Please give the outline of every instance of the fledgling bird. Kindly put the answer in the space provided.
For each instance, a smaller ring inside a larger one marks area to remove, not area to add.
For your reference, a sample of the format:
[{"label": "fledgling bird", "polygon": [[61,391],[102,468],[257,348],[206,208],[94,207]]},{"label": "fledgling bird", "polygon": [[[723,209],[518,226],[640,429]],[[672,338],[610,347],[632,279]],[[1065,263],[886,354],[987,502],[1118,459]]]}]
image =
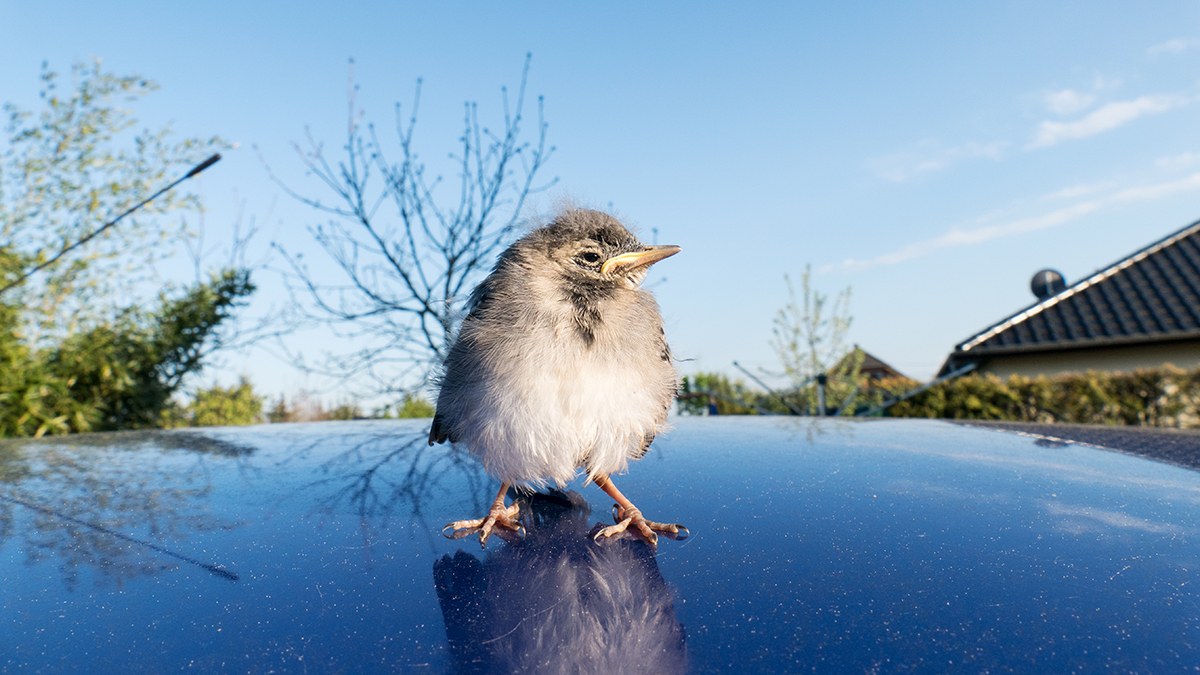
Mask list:
[{"label": "fledgling bird", "polygon": [[489,513],[481,519],[457,521],[446,526],[454,539],[478,531],[483,547],[494,527],[521,533],[517,504],[504,506],[508,487],[543,487],[549,480],[563,487],[583,468],[590,480],[616,500],[616,524],[598,531],[596,538],[613,536],[630,528],[656,544],[656,531],[680,536],[687,535],[684,526],[651,522],[611,482],[611,475],[626,470],[629,460],[642,457],[664,423],[677,389],[677,377],[654,296],[639,287],[652,264],[682,250],[677,246],[645,246],[613,217],[597,211],[571,208],[559,213],[552,223],[528,233],[503,252],[491,274],[473,291],[468,303],[468,314],[447,357],[429,441],[464,444],[502,484]]}]

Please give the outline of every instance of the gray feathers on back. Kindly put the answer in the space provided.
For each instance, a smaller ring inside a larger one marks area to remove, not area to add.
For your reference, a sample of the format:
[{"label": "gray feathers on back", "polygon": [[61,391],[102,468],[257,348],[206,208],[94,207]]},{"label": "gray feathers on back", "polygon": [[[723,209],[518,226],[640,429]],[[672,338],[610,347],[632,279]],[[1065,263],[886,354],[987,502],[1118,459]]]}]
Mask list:
[{"label": "gray feathers on back", "polygon": [[622,471],[631,457],[639,457],[663,424],[676,390],[676,376],[656,303],[651,294],[638,288],[650,265],[615,274],[603,272],[605,262],[617,256],[648,250],[613,217],[595,211],[571,209],[562,213],[549,225],[531,232],[504,251],[491,274],[471,294],[468,315],[446,360],[430,441],[463,443],[503,482],[541,486],[549,479],[563,486],[583,466],[592,476]]}]

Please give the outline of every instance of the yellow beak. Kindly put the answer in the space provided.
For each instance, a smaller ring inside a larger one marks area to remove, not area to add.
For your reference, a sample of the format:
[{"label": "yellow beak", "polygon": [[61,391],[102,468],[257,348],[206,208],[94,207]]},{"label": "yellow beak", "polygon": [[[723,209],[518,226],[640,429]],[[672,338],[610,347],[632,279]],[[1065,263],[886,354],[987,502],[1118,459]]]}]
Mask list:
[{"label": "yellow beak", "polygon": [[635,269],[649,266],[682,250],[680,246],[664,245],[662,246],[648,246],[642,251],[621,254],[606,261],[600,271],[605,274],[626,274]]}]

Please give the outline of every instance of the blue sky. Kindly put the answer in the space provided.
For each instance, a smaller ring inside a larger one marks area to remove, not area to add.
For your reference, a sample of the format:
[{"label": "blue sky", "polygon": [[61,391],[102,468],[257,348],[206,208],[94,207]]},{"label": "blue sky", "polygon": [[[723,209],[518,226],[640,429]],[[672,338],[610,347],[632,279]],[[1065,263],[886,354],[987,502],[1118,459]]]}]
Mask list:
[{"label": "blue sky", "polygon": [[[342,3],[112,3],[0,2],[0,99],[33,107],[42,60],[61,70],[93,54],[115,72],[144,74],[163,86],[137,110],[149,126],[170,122],[180,134],[218,135],[241,144],[195,185],[205,198],[210,239],[229,226],[240,207],[264,226],[263,245],[273,236],[302,247],[318,215],[296,204],[269,182],[251,146],[257,145],[282,178],[302,189],[310,187],[289,147],[307,128],[336,149],[345,128],[347,59],[354,58],[360,108],[383,129],[391,128],[393,103],[410,104],[415,80],[424,78],[417,143],[434,168],[457,139],[464,100],[478,101],[484,119],[499,115],[501,85],[516,86],[526,52],[533,53],[529,92],[543,96],[555,155],[545,170],[561,195],[619,212],[646,235],[685,249],[655,269],[668,279],[655,287],[683,370],[732,370],[731,361],[771,368],[771,321],[786,297],[783,274],[797,276],[811,263],[816,285],[829,294],[853,287],[851,340],[913,377],[929,378],[955,343],[1032,302],[1028,280],[1040,267],[1058,268],[1071,282],[1200,217],[1200,7],[1195,3],[740,3]],[[242,372],[268,394],[321,386],[264,352],[228,356],[216,377],[229,384]],[[264,275],[256,312],[279,297],[276,285]],[[324,341],[297,336],[297,346],[316,351]]]}]

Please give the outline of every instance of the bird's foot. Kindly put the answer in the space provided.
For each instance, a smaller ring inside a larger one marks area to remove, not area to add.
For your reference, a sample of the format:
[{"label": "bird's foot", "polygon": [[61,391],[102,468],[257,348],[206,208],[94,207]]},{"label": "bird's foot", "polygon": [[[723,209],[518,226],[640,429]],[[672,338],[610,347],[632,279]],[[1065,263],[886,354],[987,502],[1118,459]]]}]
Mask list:
[{"label": "bird's foot", "polygon": [[636,533],[653,545],[657,544],[657,532],[673,540],[679,540],[686,539],[690,534],[687,528],[680,524],[660,523],[646,520],[637,507],[624,508],[618,505],[614,505],[614,520],[617,524],[600,529],[593,538],[597,541],[624,533]]},{"label": "bird's foot", "polygon": [[455,521],[444,527],[442,531],[443,535],[451,539],[461,539],[479,532],[481,548],[485,548],[487,540],[493,533],[510,543],[518,540],[525,535],[525,529],[516,518],[519,513],[519,504],[515,502],[510,506],[505,507],[502,500],[493,505],[486,517],[477,519]]}]

